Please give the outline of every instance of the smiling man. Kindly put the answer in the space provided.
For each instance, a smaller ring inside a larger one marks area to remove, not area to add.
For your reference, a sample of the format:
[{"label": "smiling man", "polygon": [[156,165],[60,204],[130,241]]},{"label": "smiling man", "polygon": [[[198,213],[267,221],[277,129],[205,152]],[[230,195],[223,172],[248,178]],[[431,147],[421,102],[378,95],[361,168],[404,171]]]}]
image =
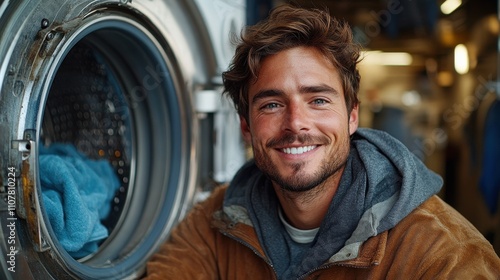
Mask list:
[{"label": "smiling man", "polygon": [[224,76],[225,93],[231,97],[240,116],[242,135],[253,148],[254,158],[241,168],[228,186],[217,188],[209,199],[197,205],[172,233],[169,240],[148,264],[148,278],[153,279],[475,279],[498,279],[500,272],[500,260],[488,242],[467,220],[436,196],[442,185],[442,179],[430,170],[402,144],[384,132],[358,127],[359,49],[353,42],[349,26],[334,19],[325,11],[303,9],[285,5],[274,9],[268,19],[248,28],[242,37],[231,66]]},{"label": "smiling man", "polygon": [[248,118],[241,118],[241,125],[244,138],[252,145],[256,164],[270,179],[285,212],[295,225],[305,228],[318,228],[336,190],[349,153],[349,136],[356,131],[358,123],[358,109],[357,104],[349,113],[346,107],[342,82],[339,73],[329,60],[315,47],[307,46],[297,46],[280,52],[262,60],[258,78],[249,85],[248,94],[249,105]]}]

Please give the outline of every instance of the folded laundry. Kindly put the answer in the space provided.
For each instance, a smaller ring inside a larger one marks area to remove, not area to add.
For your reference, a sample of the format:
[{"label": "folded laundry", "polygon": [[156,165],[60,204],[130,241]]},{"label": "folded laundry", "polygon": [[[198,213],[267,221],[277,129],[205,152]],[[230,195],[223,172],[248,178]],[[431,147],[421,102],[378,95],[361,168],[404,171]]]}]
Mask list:
[{"label": "folded laundry", "polygon": [[40,147],[39,158],[39,170],[43,202],[45,210],[58,241],[73,258],[81,258],[96,251],[100,242],[108,236],[108,229],[100,222],[109,215],[112,200],[120,184],[118,178],[109,162],[105,160],[92,160],[80,153],[73,145],[56,143],[46,147]]}]

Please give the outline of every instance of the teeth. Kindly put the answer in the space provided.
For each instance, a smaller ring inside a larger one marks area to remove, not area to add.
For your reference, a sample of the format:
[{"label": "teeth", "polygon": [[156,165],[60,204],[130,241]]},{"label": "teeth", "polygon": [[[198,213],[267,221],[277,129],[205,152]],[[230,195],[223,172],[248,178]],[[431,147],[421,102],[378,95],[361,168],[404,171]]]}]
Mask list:
[{"label": "teeth", "polygon": [[315,148],[317,146],[307,146],[303,147],[297,147],[287,148],[283,148],[282,151],[287,154],[291,154],[296,155],[304,153],[309,151]]}]

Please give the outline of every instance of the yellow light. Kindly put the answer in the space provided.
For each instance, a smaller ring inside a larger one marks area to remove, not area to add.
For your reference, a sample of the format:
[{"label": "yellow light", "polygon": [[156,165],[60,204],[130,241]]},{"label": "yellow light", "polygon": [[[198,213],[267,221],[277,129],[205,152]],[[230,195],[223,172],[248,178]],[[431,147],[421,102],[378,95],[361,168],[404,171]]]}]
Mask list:
[{"label": "yellow light", "polygon": [[454,52],[454,66],[457,73],[462,74],[466,74],[469,70],[469,61],[468,52],[466,46],[462,44],[460,44],[455,47]]},{"label": "yellow light", "polygon": [[462,1],[460,0],[446,0],[440,7],[442,13],[445,14],[450,14],[458,8],[462,3]]},{"label": "yellow light", "polygon": [[413,59],[412,58],[411,54],[403,52],[391,52],[371,51],[367,51],[363,53],[363,57],[362,64],[380,65],[401,66],[406,66],[411,65]]},{"label": "yellow light", "polygon": [[454,78],[453,74],[449,71],[439,71],[437,75],[437,84],[443,87],[448,87],[452,86],[454,79]]}]

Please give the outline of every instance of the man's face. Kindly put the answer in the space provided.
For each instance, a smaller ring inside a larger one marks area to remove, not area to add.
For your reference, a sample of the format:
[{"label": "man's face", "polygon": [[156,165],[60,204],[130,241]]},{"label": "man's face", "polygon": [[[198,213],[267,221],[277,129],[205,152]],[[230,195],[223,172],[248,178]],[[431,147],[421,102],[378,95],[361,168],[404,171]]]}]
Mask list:
[{"label": "man's face", "polygon": [[262,63],[258,78],[249,86],[249,115],[248,122],[241,117],[241,128],[245,140],[252,144],[256,164],[276,184],[284,190],[295,191],[306,191],[330,180],[344,167],[349,151],[349,137],[358,128],[358,109],[357,105],[348,115],[341,80],[336,68],[314,47],[296,47],[265,58]]}]

